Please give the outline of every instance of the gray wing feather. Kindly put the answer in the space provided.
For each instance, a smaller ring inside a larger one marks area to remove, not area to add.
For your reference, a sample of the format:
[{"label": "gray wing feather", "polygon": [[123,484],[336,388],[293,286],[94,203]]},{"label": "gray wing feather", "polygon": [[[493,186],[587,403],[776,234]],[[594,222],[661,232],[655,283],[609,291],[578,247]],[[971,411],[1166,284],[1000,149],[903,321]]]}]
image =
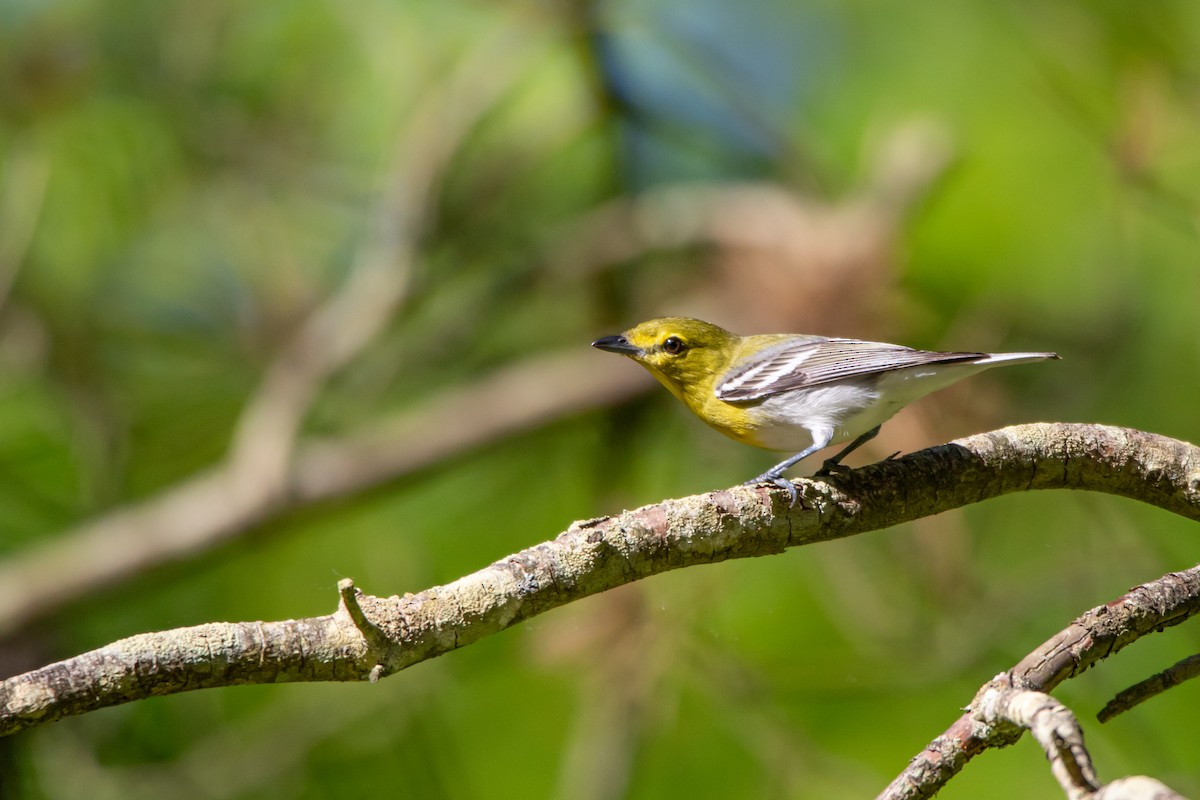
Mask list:
[{"label": "gray wing feather", "polygon": [[807,388],[846,379],[878,374],[893,370],[938,363],[969,362],[988,357],[984,353],[923,351],[886,343],[831,338],[788,341],[769,348],[729,370],[721,379],[715,391],[718,398],[727,401],[753,401],[783,392]]}]

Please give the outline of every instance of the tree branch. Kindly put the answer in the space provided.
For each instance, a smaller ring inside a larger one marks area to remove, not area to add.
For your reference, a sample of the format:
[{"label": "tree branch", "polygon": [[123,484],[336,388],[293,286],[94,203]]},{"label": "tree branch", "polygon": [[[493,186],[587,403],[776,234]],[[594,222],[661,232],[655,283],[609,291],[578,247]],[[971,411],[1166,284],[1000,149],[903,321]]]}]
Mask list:
[{"label": "tree branch", "polygon": [[510,55],[521,50],[509,35],[495,36],[471,50],[420,102],[393,149],[391,165],[383,172],[384,184],[374,208],[371,233],[360,244],[347,276],[339,288],[310,314],[266,370],[259,388],[244,406],[234,435],[227,467],[233,484],[248,487],[265,502],[285,488],[297,433],[324,381],[351,361],[378,337],[408,294],[411,278],[419,257],[421,241],[445,171],[467,135],[511,83],[524,60]]},{"label": "tree branch", "polygon": [[1095,793],[1100,787],[1090,756],[1084,744],[1083,733],[1075,716],[1066,706],[1049,695],[1041,692],[1017,689],[1002,679],[988,684],[975,700],[976,718],[982,724],[999,728],[1008,724],[1018,736],[1020,730],[1029,730],[1043,750],[1056,779],[1069,797]]},{"label": "tree branch", "polygon": [[[1016,491],[1057,488],[1088,489],[1131,497],[1200,521],[1200,448],[1158,435],[1105,426],[1035,423],[982,434],[826,479],[797,481],[799,501],[790,508],[784,491],[763,486],[741,487],[663,502],[617,515],[575,523],[557,537],[500,560],[452,583],[401,597],[383,598],[362,594],[343,583],[340,608],[329,616],[269,623],[216,623],[130,637],[86,654],[8,679],[0,685],[0,734],[148,696],[226,685],[291,681],[375,679],[471,643],[548,610],[613,587],[679,567],[782,552],[785,548],[856,535]],[[1181,620],[1200,608],[1200,574],[1173,575],[1155,601],[1100,608],[1081,620],[1013,670],[1023,688],[1046,689],[1147,632]],[[974,738],[969,719],[963,736],[977,751],[991,742]]]},{"label": "tree branch", "polygon": [[[139,502],[116,508],[40,542],[0,563],[0,636],[12,634],[32,621],[98,589],[111,585],[146,567],[174,560],[220,543],[294,506],[337,495],[339,490],[314,491],[307,500],[303,484],[330,484],[310,478],[313,468],[334,459],[350,462],[365,447],[362,437],[379,431],[363,431],[345,438],[340,449],[331,439],[306,448],[298,439],[304,419],[325,382],[377,339],[407,295],[431,208],[435,204],[443,173],[471,130],[513,81],[533,49],[518,47],[509,35],[500,35],[469,50],[458,65],[427,91],[395,143],[373,211],[372,229],[359,245],[343,283],[306,317],[266,370],[258,387],[242,409],[226,459]],[[509,413],[499,426],[448,426],[448,433],[467,428],[467,435],[447,435],[441,452],[447,455],[493,434],[515,415]],[[357,480],[342,480],[340,493],[369,487],[403,472],[365,474],[361,464],[352,471]],[[477,385],[431,399],[452,404],[496,383],[486,378]],[[0,243],[0,301],[4,292],[4,247]],[[411,452],[405,441],[385,443],[400,453]],[[391,423],[404,427],[410,420],[405,414]]]},{"label": "tree branch", "polygon": [[1156,780],[1142,776],[1124,778],[1106,785],[1100,783],[1085,745],[1082,730],[1075,715],[1063,704],[1045,693],[1015,688],[1003,674],[980,690],[973,705],[975,721],[1008,735],[1019,736],[1024,729],[1029,731],[1043,749],[1055,777],[1069,800],[1184,800],[1180,795]]},{"label": "tree branch", "polygon": [[1185,658],[1168,668],[1120,692],[1097,713],[1098,722],[1104,723],[1117,716],[1183,682],[1200,676],[1200,653]]},{"label": "tree branch", "polygon": [[480,444],[532,428],[548,420],[619,402],[652,385],[645,376],[614,360],[600,363],[571,354],[549,354],[497,370],[472,384],[436,394],[417,407],[385,418],[354,433],[304,442],[298,446],[286,482],[279,491],[268,494],[244,492],[226,464],[191,477],[148,499],[115,509],[0,561],[0,636],[9,635],[91,593],[117,583],[147,567],[175,561],[213,547],[280,513],[364,490],[428,466]]},{"label": "tree branch", "polygon": [[[987,749],[1007,746],[1016,742],[1028,725],[995,712],[997,697],[1009,697],[1015,692],[1045,693],[1145,635],[1182,622],[1200,612],[1200,567],[1194,567],[1139,586],[1113,601],[1090,610],[1025,657],[1009,671],[1002,673],[982,687],[964,714],[911,761],[906,769],[878,796],[878,800],[912,800],[932,797],[972,758]],[[1085,780],[1076,783],[1080,791],[1097,791],[1089,762],[1087,768],[1092,784]],[[1112,784],[1102,789],[1118,796]],[[1056,777],[1065,780],[1056,769]]]}]

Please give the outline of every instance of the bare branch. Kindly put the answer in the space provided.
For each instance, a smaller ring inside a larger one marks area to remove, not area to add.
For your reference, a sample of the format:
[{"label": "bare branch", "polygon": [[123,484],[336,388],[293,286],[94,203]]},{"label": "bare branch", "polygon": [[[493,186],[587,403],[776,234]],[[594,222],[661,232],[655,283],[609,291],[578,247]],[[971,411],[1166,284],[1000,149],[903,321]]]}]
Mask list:
[{"label": "bare branch", "polygon": [[283,490],[297,432],[323,381],[358,355],[380,333],[406,295],[431,206],[445,168],[478,118],[492,106],[524,60],[511,57],[509,37],[504,36],[470,51],[462,63],[441,82],[431,87],[397,142],[374,213],[373,230],[360,247],[348,275],[339,290],[311,314],[267,370],[259,389],[245,406],[235,433],[228,467],[235,475],[234,482],[267,496]]},{"label": "bare branch", "polygon": [[1014,688],[1009,682],[1007,675],[1003,674],[980,690],[972,704],[975,719],[983,725],[999,729],[1006,724],[1030,731],[1045,753],[1056,779],[1068,797],[1073,799],[1092,794],[1100,788],[1090,755],[1084,744],[1082,730],[1073,713],[1062,703],[1045,693]]},{"label": "bare branch", "polygon": [[848,265],[851,276],[828,278],[861,285],[865,253],[875,253],[895,235],[902,219],[946,169],[953,154],[947,131],[930,120],[915,120],[891,130],[872,155],[872,169],[862,190],[838,203],[827,203],[772,182],[668,184],[607,203],[581,218],[547,255],[552,268],[578,274],[630,259],[651,251],[709,244],[732,249],[768,250],[777,257],[776,272],[815,274],[833,264]]},{"label": "bare branch", "polygon": [[[791,508],[782,489],[742,487],[669,501],[613,516],[576,523],[563,533],[444,586],[389,599],[363,595],[344,584],[340,609],[330,616],[271,623],[219,623],[131,637],[104,648],[12,678],[0,684],[0,733],[147,696],[239,683],[303,680],[371,680],[451,651],[558,606],[657,573],[691,565],[780,552],[787,548],[850,536],[1017,491],[1056,488],[1101,490],[1139,499],[1193,519],[1200,519],[1200,451],[1193,445],[1138,431],[1090,425],[1034,424],[981,434],[824,480],[798,481],[799,501]],[[1014,688],[1045,690],[1145,634],[1179,622],[1200,610],[1199,568],[1162,578],[1080,618],[1011,671]],[[949,732],[953,745],[917,758],[947,778],[971,755],[1012,737],[993,731],[982,737],[971,715]],[[914,789],[896,797],[930,796],[919,788],[933,786],[923,771],[901,777]]]},{"label": "bare branch", "polygon": [[551,354],[504,368],[468,386],[434,395],[418,407],[386,418],[355,433],[300,444],[283,490],[269,495],[247,493],[228,469],[216,468],[195,476],[137,504],[119,508],[54,537],[48,538],[0,563],[0,635],[8,635],[92,593],[147,568],[177,560],[216,546],[277,513],[352,494],[426,467],[471,448],[566,415],[619,402],[652,385],[645,376],[616,361],[590,359],[579,355]]},{"label": "bare branch", "polygon": [[[879,796],[879,800],[908,800],[931,797],[965,766],[966,762],[986,749],[1014,744],[1020,737],[1023,729],[1010,725],[981,723],[979,703],[993,690],[1014,690],[1047,692],[1143,636],[1182,622],[1200,611],[1200,566],[1168,575],[1134,589],[1113,601],[1090,610],[1032,652],[1010,670],[983,687],[967,711],[941,735],[934,739]],[[1193,472],[1192,485],[1197,480]]]},{"label": "bare branch", "polygon": [[974,719],[984,727],[1003,732],[1005,736],[1020,735],[1020,730],[1028,730],[1043,749],[1055,777],[1069,800],[1117,800],[1183,800],[1182,796],[1155,780],[1140,776],[1124,778],[1105,786],[1099,783],[1091,758],[1084,744],[1083,732],[1075,715],[1062,703],[1045,693],[1017,688],[1012,685],[1009,674],[1002,674],[981,688],[972,705]]},{"label": "bare branch", "polygon": [[1181,660],[1167,669],[1118,693],[1097,715],[1098,722],[1104,723],[1117,716],[1183,682],[1200,676],[1200,653]]},{"label": "bare branch", "polygon": [[[513,39],[505,33],[477,47],[441,82],[433,86],[397,142],[375,210],[374,229],[361,246],[343,285],[308,317],[267,370],[259,387],[242,411],[227,459],[136,504],[119,508],[51,537],[0,563],[0,635],[10,634],[35,619],[140,570],[210,548],[286,509],[376,484],[405,471],[369,472],[362,462],[341,476],[339,489],[312,478],[314,466],[352,459],[366,448],[361,436],[380,432],[367,431],[296,452],[299,429],[324,381],[358,355],[384,328],[406,295],[429,208],[448,162],[478,118],[490,108],[533,50],[513,58]],[[444,456],[504,432],[519,415],[501,413],[497,425],[452,425],[429,449]],[[427,453],[414,458],[407,442],[385,441],[397,453],[388,464],[429,464]],[[431,398],[455,406],[495,383],[496,375],[462,392]],[[413,430],[409,414],[388,422],[403,430]],[[628,381],[616,379],[617,387],[629,386]],[[613,397],[601,389],[596,396]]]}]

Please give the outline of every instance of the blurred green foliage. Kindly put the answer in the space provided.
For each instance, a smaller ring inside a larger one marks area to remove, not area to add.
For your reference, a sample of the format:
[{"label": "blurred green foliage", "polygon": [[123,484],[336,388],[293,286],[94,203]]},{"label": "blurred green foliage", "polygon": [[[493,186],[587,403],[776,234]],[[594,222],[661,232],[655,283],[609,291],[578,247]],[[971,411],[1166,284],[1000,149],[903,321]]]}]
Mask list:
[{"label": "blurred green foliage", "polygon": [[[340,433],[534,353],[576,345],[653,315],[690,310],[664,301],[704,287],[712,265],[704,252],[650,252],[598,269],[548,268],[547,249],[584,214],[622,193],[678,181],[774,179],[825,202],[853,193],[883,132],[917,114],[948,128],[958,154],[950,171],[901,227],[887,332],[912,345],[1060,351],[1063,363],[1008,371],[965,391],[938,437],[1034,418],[1123,424],[1197,441],[1200,388],[1200,6],[1190,2],[814,3],[641,0],[567,4],[337,3],[315,0],[119,2],[0,0],[0,516],[0,552],[9,555],[114,506],[148,496],[212,464],[226,452],[242,406],[291,331],[342,282],[370,228],[400,138],[455,65],[483,51],[507,82],[454,153],[426,217],[410,297],[384,334],[322,390],[305,432]],[[978,687],[1090,607],[1194,560],[1195,525],[1114,498],[1059,494],[1006,498],[908,527],[765,559],[681,571],[578,604],[376,685],[248,687],[141,701],[5,739],[0,795],[35,798],[553,797],[870,797],[957,714]],[[340,502],[290,513],[213,552],[150,571],[37,623],[9,645],[8,669],[29,668],[139,632],[217,620],[300,617],[331,611],[339,576],[383,596],[447,582],[594,514],[735,483],[775,462],[704,431],[660,391],[634,403],[560,420]],[[1057,692],[1080,713],[1103,779],[1141,772],[1200,796],[1195,723],[1200,686],[1185,686],[1101,728],[1087,719],[1116,691],[1198,649],[1194,624],[1141,643]],[[1036,745],[1025,742],[978,759],[940,795],[947,798],[1059,797]]]}]

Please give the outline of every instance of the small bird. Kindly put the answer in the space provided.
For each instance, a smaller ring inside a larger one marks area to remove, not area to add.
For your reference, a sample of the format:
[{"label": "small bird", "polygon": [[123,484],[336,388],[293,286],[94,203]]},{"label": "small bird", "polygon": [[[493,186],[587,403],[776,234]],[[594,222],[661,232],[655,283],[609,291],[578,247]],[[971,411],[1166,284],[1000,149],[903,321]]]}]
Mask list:
[{"label": "small bird", "polygon": [[782,473],[805,457],[834,444],[851,443],[825,463],[817,476],[831,474],[845,456],[878,434],[882,424],[909,403],[981,371],[1003,365],[1058,359],[1058,354],[1047,352],[999,353],[922,351],[894,344],[797,334],[736,335],[718,326],[693,318],[671,317],[646,321],[619,335],[605,336],[591,343],[593,347],[627,356],[640,364],[708,425],[738,441],[766,449],[796,453],[745,484],[768,483],[784,488],[794,504],[797,490]]}]

